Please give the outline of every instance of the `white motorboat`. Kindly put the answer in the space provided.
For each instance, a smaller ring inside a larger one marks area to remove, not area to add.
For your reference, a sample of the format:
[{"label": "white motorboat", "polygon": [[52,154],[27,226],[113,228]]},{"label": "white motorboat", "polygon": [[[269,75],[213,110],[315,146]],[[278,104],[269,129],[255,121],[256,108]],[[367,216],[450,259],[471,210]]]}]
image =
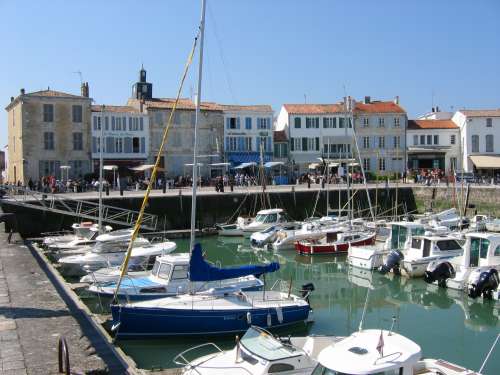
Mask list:
[{"label": "white motorboat", "polygon": [[332,229],[336,225],[340,225],[337,223],[333,224],[322,222],[318,220],[303,223],[300,228],[296,228],[288,229],[284,228],[277,232],[276,238],[272,245],[274,250],[290,250],[295,248],[295,244],[297,241],[308,240],[317,240],[325,236],[327,231]]},{"label": "white motorboat", "polygon": [[248,238],[252,233],[265,230],[272,226],[285,224],[292,222],[288,217],[283,209],[279,208],[270,209],[258,211],[257,216],[249,224],[245,225],[241,225],[241,229],[243,230],[243,234]]},{"label": "white motorboat", "polygon": [[250,243],[252,247],[257,248],[262,248],[267,247],[268,243],[270,245],[276,238],[278,233],[283,227],[279,225],[274,225],[262,231],[252,233],[250,236]]},{"label": "white motorboat", "polygon": [[474,217],[470,220],[470,224],[469,229],[472,231],[483,231],[487,230],[486,225],[486,223],[490,220],[488,216],[486,215],[477,214],[473,216]]},{"label": "white motorboat", "polygon": [[485,225],[486,229],[487,230],[491,232],[500,232],[500,219],[493,219],[486,221]]},{"label": "white motorboat", "polygon": [[385,256],[390,252],[382,246],[375,244],[377,245],[355,246],[349,246],[347,260],[348,264],[354,267],[359,268],[371,270],[376,269],[383,265]]},{"label": "white motorboat", "polygon": [[[260,290],[264,284],[261,280],[252,275],[229,279],[205,282],[193,282],[189,285],[188,275],[189,263],[189,253],[179,253],[157,256],[151,271],[147,272],[130,267],[126,277],[120,285],[119,297],[125,297],[131,300],[143,300],[176,295],[186,293],[190,290],[195,293],[212,290],[217,293],[223,293],[229,290]],[[120,269],[118,267],[111,269],[98,270],[83,277],[82,281],[87,282],[98,281],[87,288],[91,292],[106,297],[111,297],[115,294],[118,280],[120,275]]]},{"label": "white motorboat", "polygon": [[[99,229],[98,225],[91,222],[83,222],[81,223],[74,223],[72,226],[73,234],[66,234],[59,236],[49,236],[44,238],[42,245],[48,248],[57,246],[62,247],[65,245],[78,240],[85,241],[90,241],[94,240],[99,234]],[[108,232],[113,229],[109,226],[105,226],[103,231]]]},{"label": "white motorboat", "polygon": [[[88,252],[84,254],[74,255],[61,258],[58,261],[61,266],[61,272],[68,276],[81,276],[88,272],[107,267],[119,266],[123,262],[130,239],[123,241],[107,241],[98,243]],[[140,257],[141,260],[147,258],[169,253],[176,249],[176,243],[168,241],[164,242],[152,243],[143,238],[137,238],[132,249],[131,258]]]},{"label": "white motorboat", "polygon": [[322,350],[318,357],[319,364],[312,374],[338,375],[342,374],[359,375],[384,374],[415,375],[420,374],[463,375],[478,374],[472,371],[440,359],[422,359],[421,347],[411,340],[398,333],[385,330],[368,329],[356,332],[344,339],[337,342]]},{"label": "white motorboat", "polygon": [[246,217],[238,217],[236,223],[230,224],[216,224],[215,226],[218,231],[218,235],[220,236],[233,237],[237,237],[244,236],[243,227],[249,224],[253,219]]},{"label": "white motorboat", "polygon": [[[248,375],[283,374],[306,375],[312,374],[317,364],[317,356],[324,348],[341,339],[333,336],[315,336],[278,338],[261,328],[252,325],[236,344],[234,348],[224,351],[212,343],[195,346],[177,355],[174,359],[174,363],[183,367],[182,375]],[[192,361],[186,359],[201,349],[215,349],[214,353],[203,356]]]},{"label": "white motorboat", "polygon": [[425,281],[429,283],[436,283],[440,286],[448,288],[461,290],[468,293],[470,297],[475,298],[482,296],[485,298],[493,298],[498,295],[500,264],[500,233],[476,232],[466,233],[466,242],[464,246],[464,251],[462,256],[457,257],[446,260],[438,260],[430,263],[425,274]]},{"label": "white motorboat", "polygon": [[454,237],[446,236],[425,235],[423,236],[416,236],[412,238],[410,247],[403,252],[404,258],[400,260],[400,265],[402,274],[411,277],[422,277],[427,269],[427,266],[434,261],[445,261],[463,254],[463,248]]}]

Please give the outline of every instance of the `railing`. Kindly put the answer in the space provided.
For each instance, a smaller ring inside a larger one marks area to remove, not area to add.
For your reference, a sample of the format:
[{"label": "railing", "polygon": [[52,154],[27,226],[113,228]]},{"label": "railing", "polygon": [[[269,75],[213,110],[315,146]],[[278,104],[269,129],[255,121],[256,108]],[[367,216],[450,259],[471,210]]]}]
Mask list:
[{"label": "railing", "polygon": [[[33,191],[25,188],[13,186],[9,186],[6,190],[7,194],[5,198],[11,204],[78,217],[95,221],[99,219],[99,203],[87,201],[72,198],[62,195]],[[102,205],[103,221],[112,224],[130,227],[134,225],[137,220],[139,212],[112,206]],[[150,230],[156,230],[158,219],[156,215],[150,214],[144,214],[142,224],[142,228]]]}]

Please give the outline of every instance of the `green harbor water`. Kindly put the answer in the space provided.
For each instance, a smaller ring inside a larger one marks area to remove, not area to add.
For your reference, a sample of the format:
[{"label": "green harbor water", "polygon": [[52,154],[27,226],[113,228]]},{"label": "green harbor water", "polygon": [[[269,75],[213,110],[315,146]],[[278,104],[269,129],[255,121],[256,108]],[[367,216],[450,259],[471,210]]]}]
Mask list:
[{"label": "green harbor water", "polygon": [[[276,279],[293,280],[293,288],[299,288],[302,284],[313,282],[316,289],[311,298],[311,305],[314,310],[314,322],[307,325],[302,324],[290,329],[279,331],[280,335],[330,334],[340,336],[348,335],[358,329],[366,299],[369,292],[367,308],[363,328],[390,328],[394,316],[396,331],[410,338],[419,344],[425,357],[440,358],[478,371],[499,330],[500,304],[493,301],[473,300],[458,291],[444,290],[427,284],[421,279],[409,279],[351,268],[346,264],[345,257],[321,256],[307,257],[297,255],[293,250],[277,252],[251,249],[247,239],[233,238],[205,237],[200,240],[209,260],[220,261],[222,265],[229,265],[279,261],[281,266],[278,272],[268,275],[266,281],[270,286]],[[172,358],[182,351],[196,345],[211,341],[226,349],[234,345],[234,338],[204,337],[195,338],[178,338],[139,340],[120,340],[116,343],[143,369],[173,367]],[[484,374],[500,374],[500,344],[492,354],[484,370]],[[178,252],[187,251],[188,240],[178,240]],[[87,304],[96,304],[95,299],[87,299]]]}]

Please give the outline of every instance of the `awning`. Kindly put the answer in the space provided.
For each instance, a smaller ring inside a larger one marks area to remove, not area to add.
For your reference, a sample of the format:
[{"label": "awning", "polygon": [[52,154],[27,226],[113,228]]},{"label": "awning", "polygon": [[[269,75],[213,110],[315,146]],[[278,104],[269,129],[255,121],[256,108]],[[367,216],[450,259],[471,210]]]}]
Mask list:
[{"label": "awning", "polygon": [[361,164],[354,162],[350,162],[352,163],[348,163],[348,166],[353,167],[359,166]]},{"label": "awning", "polygon": [[481,169],[500,169],[500,156],[486,155],[475,155],[469,157],[471,161],[472,161],[476,168]]},{"label": "awning", "polygon": [[284,165],[284,162],[280,162],[276,161],[277,162],[268,162],[264,164],[264,167],[268,168],[272,168],[272,167]]},{"label": "awning", "polygon": [[[242,163],[247,163],[252,162],[259,163],[261,158],[259,152],[230,152],[227,157],[229,162],[235,165]],[[272,157],[272,153],[265,152],[263,155],[263,161],[266,162],[271,161]]]},{"label": "awning", "polygon": [[71,169],[71,166],[66,165],[62,165],[61,167],[60,165],[60,169]]},{"label": "awning", "polygon": [[[193,163],[188,163],[183,165],[191,167],[193,166]],[[202,163],[198,163],[197,166],[200,167],[204,165]]]},{"label": "awning", "polygon": [[312,163],[310,164],[309,164],[308,168],[311,169],[315,169],[319,167],[319,163]]},{"label": "awning", "polygon": [[222,163],[215,163],[209,164],[209,166],[216,167],[222,167],[229,166],[232,164],[230,163],[225,162],[227,163],[220,162]]},{"label": "awning", "polygon": [[254,162],[246,162],[248,163],[243,163],[233,168],[236,169],[243,169],[248,167],[255,166],[258,164]]},{"label": "awning", "polygon": [[114,165],[105,165],[104,167],[103,165],[103,170],[117,170],[118,168],[118,166]]},{"label": "awning", "polygon": [[[154,164],[146,164],[141,166],[133,167],[129,168],[129,169],[137,172],[141,172],[152,169],[154,168]],[[158,167],[157,169],[158,171],[162,171],[165,169]]]}]

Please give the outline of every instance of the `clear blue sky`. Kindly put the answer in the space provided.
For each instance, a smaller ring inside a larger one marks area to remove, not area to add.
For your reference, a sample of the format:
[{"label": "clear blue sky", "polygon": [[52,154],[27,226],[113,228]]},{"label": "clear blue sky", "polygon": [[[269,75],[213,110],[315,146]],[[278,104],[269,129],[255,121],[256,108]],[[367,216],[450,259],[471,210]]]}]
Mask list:
[{"label": "clear blue sky", "polygon": [[[348,94],[360,99],[368,94],[373,98],[391,99],[397,94],[411,118],[431,109],[432,100],[444,110],[463,108],[500,108],[500,1],[432,0],[397,1],[327,0],[208,0],[204,87],[203,100],[241,104],[271,104],[277,112],[282,103],[303,103],[305,93],[309,103],[336,102],[344,96],[344,85]],[[199,21],[200,0],[106,1],[29,0],[19,1],[0,0],[0,29],[2,52],[0,60],[0,97],[5,107],[22,86],[29,92],[49,87],[78,94],[80,82],[76,71],[82,71],[84,81],[89,81],[91,95],[97,103],[122,104],[127,100],[141,64],[147,69],[149,81],[153,83],[153,95],[159,97],[173,97]],[[6,111],[0,117],[0,141],[6,143]],[[189,96],[191,87],[195,89],[196,73],[192,69],[183,96]]]}]

